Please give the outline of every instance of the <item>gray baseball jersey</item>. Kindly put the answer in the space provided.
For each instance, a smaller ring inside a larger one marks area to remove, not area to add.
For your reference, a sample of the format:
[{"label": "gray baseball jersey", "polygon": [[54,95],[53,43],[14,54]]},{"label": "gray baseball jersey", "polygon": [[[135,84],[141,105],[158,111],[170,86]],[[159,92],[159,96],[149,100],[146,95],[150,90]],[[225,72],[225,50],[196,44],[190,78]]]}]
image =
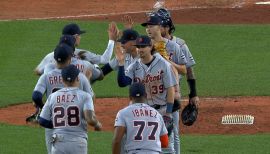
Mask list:
[{"label": "gray baseball jersey", "polygon": [[196,64],[194,59],[185,41],[182,39],[175,36],[174,35],[172,41],[177,43],[179,46],[181,50],[185,56],[187,61],[186,65],[187,69],[189,67],[191,67]]},{"label": "gray baseball jersey", "polygon": [[[94,66],[94,65],[87,61],[83,60],[80,59],[76,57],[72,57],[71,60],[71,64],[75,65],[77,68],[78,69],[84,74],[86,74],[87,70],[91,70],[92,71],[92,75],[91,80],[95,80],[100,77],[100,76],[102,72],[102,71]],[[54,63],[50,63],[45,66],[44,73],[47,73],[52,70],[56,68],[56,64]]]},{"label": "gray baseball jersey", "polygon": [[[132,54],[126,53],[125,54],[125,58],[124,69],[126,70],[128,67],[130,65],[138,59],[139,57],[134,58],[130,55]],[[118,70],[119,65],[118,60],[114,57],[109,63],[110,67],[114,70]]]},{"label": "gray baseball jersey", "polygon": [[68,88],[63,88],[54,93],[50,95],[46,102],[44,107],[43,108],[40,116],[47,120],[52,120],[54,128],[53,132],[56,133],[62,134],[66,134],[87,138],[87,123],[85,119],[83,111],[86,110],[90,110],[94,111],[94,107],[92,97],[90,94],[83,91],[76,87],[66,87]]},{"label": "gray baseball jersey", "polygon": [[[111,58],[113,52],[114,46],[114,41],[110,40],[109,41],[107,47],[103,54],[104,55],[101,55],[95,54],[89,51],[81,49],[76,48],[74,52],[75,55],[78,55],[79,52],[84,51],[85,51],[84,56],[86,56],[86,60],[93,64],[105,64],[109,62]],[[44,71],[46,65],[50,63],[56,63],[54,59],[54,52],[51,52],[44,57],[40,63],[36,68],[42,75]]]},{"label": "gray baseball jersey", "polygon": [[136,104],[132,104],[125,108],[119,111],[116,117],[114,126],[121,126],[126,127],[126,141],[125,148],[127,152],[132,151],[137,149],[161,152],[161,147],[160,136],[167,134],[167,130],[162,117],[158,112],[158,111],[146,104],[142,103],[134,103]]},{"label": "gray baseball jersey", "polygon": [[[51,130],[47,129],[46,132],[46,139],[48,143],[48,152],[50,149],[52,153],[80,153],[87,154],[87,137],[88,139],[87,130],[87,123],[84,116],[84,110],[90,110],[94,111],[93,101],[91,95],[77,88],[73,87],[68,87],[60,90],[50,95],[45,104],[42,111],[40,116],[45,119],[53,122],[54,129]],[[54,137],[55,142],[50,138]],[[52,143],[55,146],[51,146]]]},{"label": "gray baseball jersey", "polygon": [[[42,75],[39,79],[34,89],[34,91],[38,91],[42,93],[43,95],[46,91],[46,93],[47,98],[52,93],[64,87],[63,81],[62,80],[61,69],[57,69],[57,68],[52,70],[47,73]],[[78,75],[80,82],[80,86],[79,88],[87,92],[92,96],[94,95],[94,93],[90,84],[86,76],[81,73]]]},{"label": "gray baseball jersey", "polygon": [[172,65],[167,61],[163,58],[159,56],[154,56],[154,60],[149,67],[141,62],[141,58],[133,63],[127,68],[126,72],[126,76],[130,77],[131,78],[133,82],[140,82],[144,84],[145,86],[146,91],[147,95],[148,103],[151,106],[155,104],[160,105],[166,105],[167,101],[166,102],[167,92],[167,88],[175,86],[177,82],[172,70]]},{"label": "gray baseball jersey", "polygon": [[177,64],[181,64],[185,65],[187,62],[187,60],[183,52],[180,48],[178,44],[170,40],[164,38],[166,43],[166,49],[169,56],[172,61]]},{"label": "gray baseball jersey", "polygon": [[114,41],[110,40],[109,41],[106,49],[102,55],[96,54],[95,53],[95,52],[88,51],[80,49],[76,49],[74,53],[75,55],[79,55],[77,54],[82,51],[86,51],[83,55],[85,56],[85,60],[86,60],[92,63],[93,64],[105,64],[109,62],[112,56],[114,47]]},{"label": "gray baseball jersey", "polygon": [[[47,98],[53,93],[60,89],[64,87],[62,79],[61,70],[56,68],[57,69],[51,70],[51,71],[47,73],[42,75],[39,79],[35,87],[34,91],[38,91],[42,93],[43,95],[46,91],[46,94]],[[94,95],[94,93],[88,80],[85,76],[85,75],[81,73],[78,75],[80,82],[80,88],[88,93],[93,97]],[[48,154],[49,153],[51,152],[52,145],[51,144],[52,134],[52,130],[50,129],[45,129],[45,137]],[[45,104],[46,106],[46,103]]]}]

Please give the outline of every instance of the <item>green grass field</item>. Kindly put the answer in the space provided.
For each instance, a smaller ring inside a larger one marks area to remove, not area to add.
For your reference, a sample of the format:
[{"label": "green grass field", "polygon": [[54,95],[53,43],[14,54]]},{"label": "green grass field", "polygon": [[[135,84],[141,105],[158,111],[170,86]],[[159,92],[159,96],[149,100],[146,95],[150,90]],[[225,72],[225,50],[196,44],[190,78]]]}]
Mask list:
[{"label": "green grass field", "polygon": [[[270,45],[270,25],[182,25],[176,27],[177,31],[175,34],[185,39],[197,62],[195,69],[198,85],[198,93],[202,96],[221,96],[270,95],[270,72],[268,66],[270,63],[270,52],[268,52]],[[27,102],[31,101],[31,94],[38,77],[33,74],[33,70],[43,57],[54,49],[60,37],[62,28],[69,21],[14,21],[12,22],[0,22],[1,44],[0,48],[1,52],[0,59],[1,78],[0,93],[0,106],[22,102]],[[81,48],[88,49],[101,53],[105,50],[107,43],[107,23],[82,22],[77,22],[88,32],[82,36]],[[126,88],[122,89],[117,86],[116,81],[115,72],[110,75],[106,76],[105,80],[94,85],[94,89],[98,97],[106,97],[127,96]],[[135,29],[144,34],[144,28],[138,25]],[[184,95],[187,95],[185,80],[182,85]]]},{"label": "green grass field", "polygon": [[[180,36],[185,39],[197,63],[195,70],[197,78],[198,88],[198,95],[203,96],[270,96],[270,72],[268,67],[270,63],[270,55],[269,51],[270,47],[270,25],[176,25],[176,36]],[[56,45],[61,34],[62,27],[71,21],[13,21],[11,22],[0,22],[0,38],[1,42],[0,51],[0,80],[0,107],[20,103],[31,101],[31,94],[38,78],[32,73],[35,67],[45,55],[53,50]],[[200,153],[219,154],[266,153],[270,146],[269,144],[270,134],[259,134],[257,135],[237,135],[233,136],[213,135],[184,135],[182,138],[182,153]],[[44,129],[38,128],[0,124],[0,153],[6,154],[27,153],[45,153]],[[101,53],[105,50],[107,43],[107,23],[97,22],[78,21],[81,28],[87,30],[86,34],[82,35],[82,39],[80,48],[91,50]],[[125,88],[121,89],[117,86],[115,72],[108,76],[101,82],[97,82],[93,87],[98,97],[110,97],[127,96],[127,92]],[[112,136],[112,132],[101,132],[103,133],[89,132],[89,153],[105,154],[110,153]],[[184,97],[188,93],[185,80],[182,85]],[[134,28],[144,35],[145,32],[142,26],[137,26]]]},{"label": "green grass field", "polygon": [[[270,134],[259,134],[255,135],[185,135],[181,136],[181,147],[182,154],[256,154],[266,154],[269,149],[270,145],[269,141],[270,137]],[[12,126],[0,124],[0,130],[1,134],[0,143],[0,154],[20,154],[24,153],[31,154],[45,154],[46,150],[44,136],[44,128],[33,128],[22,126]],[[88,147],[89,153],[96,154],[107,154],[111,153],[111,143],[113,134],[110,132],[89,132]]]}]

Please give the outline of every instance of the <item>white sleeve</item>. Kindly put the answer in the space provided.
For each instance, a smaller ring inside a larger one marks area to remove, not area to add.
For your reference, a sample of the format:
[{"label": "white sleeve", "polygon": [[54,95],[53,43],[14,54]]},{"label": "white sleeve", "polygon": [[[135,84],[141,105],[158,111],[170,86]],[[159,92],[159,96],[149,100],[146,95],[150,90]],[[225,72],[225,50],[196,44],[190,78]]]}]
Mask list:
[{"label": "white sleeve", "polygon": [[86,60],[93,64],[104,64],[109,63],[110,60],[112,56],[114,47],[114,42],[113,40],[109,40],[107,47],[103,54],[101,55],[94,53],[92,53],[92,52],[80,49],[75,49],[75,53],[77,56],[80,52],[84,51],[83,55],[85,56],[85,60]]},{"label": "white sleeve", "polygon": [[80,89],[86,92],[92,96],[93,98],[94,94],[93,90],[90,84],[88,79],[87,78],[84,74],[80,73],[79,76],[81,86]]},{"label": "white sleeve", "polygon": [[94,107],[92,97],[87,93],[86,92],[86,96],[83,108],[83,110],[90,110],[94,111]]},{"label": "white sleeve", "polygon": [[54,59],[54,53],[52,52],[48,54],[42,59],[42,60],[38,66],[37,65],[36,69],[39,73],[43,74],[44,70],[46,65],[50,63],[54,63],[55,62]]},{"label": "white sleeve", "polygon": [[103,64],[109,63],[110,60],[112,56],[114,47],[114,41],[113,40],[109,40],[107,47],[103,54],[101,56],[100,63]]},{"label": "white sleeve", "polygon": [[122,126],[126,127],[126,124],[124,119],[124,115],[122,115],[122,110],[120,110],[117,114],[116,119],[115,117],[115,122],[114,126],[116,127],[117,126]]},{"label": "white sleeve", "polygon": [[109,63],[110,67],[114,70],[118,70],[117,69],[119,65],[118,60],[114,57],[113,59],[109,61]]},{"label": "white sleeve", "polygon": [[185,44],[181,45],[180,47],[182,50],[187,60],[186,66],[187,68],[191,67],[196,64],[194,59],[187,45]]},{"label": "white sleeve", "polygon": [[132,79],[133,82],[135,76],[134,73],[134,68],[136,65],[135,66],[136,62],[132,64],[128,66],[128,67],[125,71],[125,76],[130,77],[128,78]]},{"label": "white sleeve", "polygon": [[47,88],[46,81],[46,74],[44,74],[41,76],[40,77],[34,89],[34,91],[38,91],[42,93],[43,94],[44,94]]},{"label": "white sleeve", "polygon": [[42,109],[40,116],[41,117],[47,120],[51,120],[52,118],[51,119],[52,114],[50,106],[51,95],[50,95],[45,104],[43,108]]}]

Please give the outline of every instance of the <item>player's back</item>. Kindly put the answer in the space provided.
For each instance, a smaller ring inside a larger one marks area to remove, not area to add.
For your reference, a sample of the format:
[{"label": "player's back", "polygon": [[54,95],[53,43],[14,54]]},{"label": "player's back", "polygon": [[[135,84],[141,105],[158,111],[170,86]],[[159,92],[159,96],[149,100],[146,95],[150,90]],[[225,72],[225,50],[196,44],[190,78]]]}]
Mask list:
[{"label": "player's back", "polygon": [[[48,73],[44,74],[43,74],[41,78],[45,78],[40,80],[39,79],[37,86],[36,84],[35,90],[44,91],[42,90],[43,88],[45,92],[46,90],[46,93],[47,99],[49,95],[64,87],[61,71],[63,70],[61,69],[55,68],[51,70]],[[80,83],[78,88],[84,91],[85,91],[93,96],[94,94],[91,86],[89,83],[87,78],[81,73],[78,76]],[[46,89],[44,89],[45,87]]]},{"label": "player's back", "polygon": [[46,93],[47,99],[49,95],[64,87],[63,81],[62,80],[61,69],[58,69],[56,68],[52,70],[45,74],[44,73],[45,78],[43,82],[46,82],[43,84],[46,84]]},{"label": "player's back", "polygon": [[52,117],[54,129],[54,133],[59,134],[65,134],[65,135],[81,137],[87,138],[87,123],[84,117],[84,112],[83,111],[86,107],[88,105],[88,109],[92,108],[90,109],[94,110],[93,103],[91,96],[87,93],[75,87],[71,87],[73,88],[64,88],[52,94],[49,101],[50,103],[50,107],[52,110]]},{"label": "player's back", "polygon": [[139,149],[144,150],[161,151],[161,147],[160,136],[165,134],[167,133],[161,115],[153,108],[146,104],[142,103],[137,103],[131,105],[120,111],[121,112],[120,114],[124,120],[126,124],[127,131],[127,141],[125,147],[128,151],[130,150],[134,150]]}]

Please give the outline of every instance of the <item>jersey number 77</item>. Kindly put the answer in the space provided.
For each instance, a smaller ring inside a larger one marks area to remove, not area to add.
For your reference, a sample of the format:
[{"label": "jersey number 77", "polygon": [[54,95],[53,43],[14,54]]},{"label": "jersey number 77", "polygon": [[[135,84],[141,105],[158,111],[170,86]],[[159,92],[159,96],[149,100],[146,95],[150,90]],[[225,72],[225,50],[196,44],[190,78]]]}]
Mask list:
[{"label": "jersey number 77", "polygon": [[134,127],[138,127],[138,129],[136,135],[134,136],[134,140],[137,141],[142,141],[144,137],[142,136],[146,134],[144,132],[145,130],[146,129],[150,129],[150,133],[147,138],[149,140],[156,140],[156,133],[158,126],[158,122],[154,122],[148,121],[149,122],[143,121],[133,121],[133,125]]}]

